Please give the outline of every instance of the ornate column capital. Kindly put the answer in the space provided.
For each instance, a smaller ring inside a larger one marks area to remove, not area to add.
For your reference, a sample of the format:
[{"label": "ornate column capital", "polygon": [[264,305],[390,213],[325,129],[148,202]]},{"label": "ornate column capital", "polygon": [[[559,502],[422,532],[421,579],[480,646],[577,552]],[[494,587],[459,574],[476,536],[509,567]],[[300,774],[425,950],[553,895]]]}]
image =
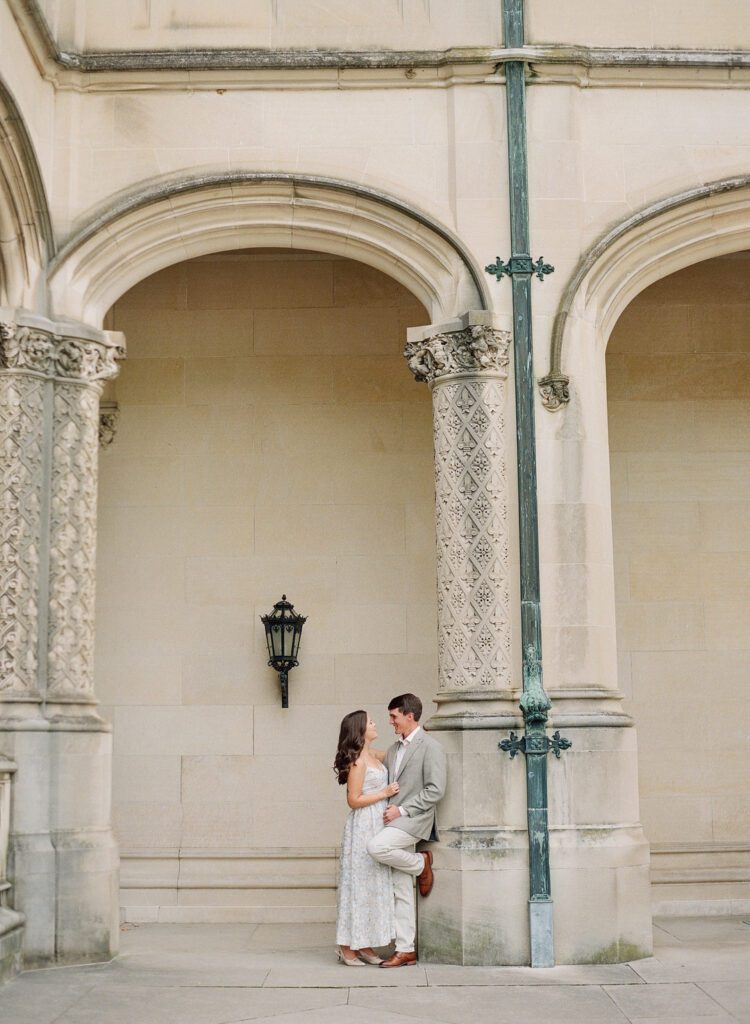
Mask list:
[{"label": "ornate column capital", "polygon": [[509,362],[510,332],[486,324],[469,323],[454,330],[439,331],[433,334],[410,339],[405,347],[404,354],[417,381],[432,383],[442,378],[458,374],[494,372],[506,377]]},{"label": "ornate column capital", "polygon": [[21,312],[11,316],[2,311],[0,315],[0,371],[14,371],[37,375],[49,379],[94,385],[115,377],[118,371],[117,362],[125,356],[124,337],[118,332],[100,331],[82,324],[58,323]]}]

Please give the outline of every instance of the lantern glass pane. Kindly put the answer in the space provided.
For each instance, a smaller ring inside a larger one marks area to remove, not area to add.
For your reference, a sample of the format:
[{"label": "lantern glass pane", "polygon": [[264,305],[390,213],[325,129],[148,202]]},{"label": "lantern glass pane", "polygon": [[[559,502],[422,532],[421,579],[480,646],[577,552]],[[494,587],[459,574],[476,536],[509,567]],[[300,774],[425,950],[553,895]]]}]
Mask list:
[{"label": "lantern glass pane", "polygon": [[271,630],[267,625],[265,628],[265,636],[269,655],[269,659],[273,657],[273,649],[271,637]]},{"label": "lantern glass pane", "polygon": [[295,660],[297,659],[301,635],[302,626],[301,623],[298,623],[294,631],[293,646],[293,650],[292,655]]},{"label": "lantern glass pane", "polygon": [[293,639],[294,631],[293,627],[290,623],[286,623],[284,630],[284,655],[286,659],[292,657]]},{"label": "lantern glass pane", "polygon": [[271,638],[274,657],[278,657],[282,654],[283,646],[283,630],[280,624],[275,623],[272,627]]}]

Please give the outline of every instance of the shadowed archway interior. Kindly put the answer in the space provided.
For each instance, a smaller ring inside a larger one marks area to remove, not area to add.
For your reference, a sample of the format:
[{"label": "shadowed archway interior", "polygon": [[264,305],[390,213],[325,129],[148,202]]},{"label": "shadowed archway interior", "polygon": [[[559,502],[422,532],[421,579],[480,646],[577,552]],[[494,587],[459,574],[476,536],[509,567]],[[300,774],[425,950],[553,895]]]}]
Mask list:
[{"label": "shadowed archway interior", "polygon": [[747,523],[750,506],[750,301],[750,253],[744,251],[700,262],[661,279],[638,295],[619,318],[606,349],[620,683],[639,728],[639,770],[643,823],[651,843],[655,905],[672,897],[675,882],[681,882],[681,899],[730,903],[747,893],[750,882],[750,847],[747,842],[750,806],[744,782],[750,719],[743,695],[749,670],[750,558]]},{"label": "shadowed archway interior", "polygon": [[[120,405],[118,435],[100,458],[96,690],[114,724],[114,817],[122,854],[123,903],[128,920],[199,920],[209,906],[214,920],[332,920],[335,912],[335,858],[346,803],[330,769],[341,716],[362,705],[375,715],[383,746],[391,742],[385,706],[392,695],[412,687],[429,707],[436,685],[436,610],[432,433],[430,392],[415,383],[402,356],[405,327],[425,322],[426,310],[400,283],[361,263],[319,252],[266,249],[222,253],[176,264],[144,280],[115,303],[106,321],[128,337],[129,355],[109,397]],[[307,618],[298,667],[290,674],[290,708],[281,711],[277,676],[269,667],[260,617],[284,591]],[[151,889],[142,885],[143,873],[162,881]]]}]

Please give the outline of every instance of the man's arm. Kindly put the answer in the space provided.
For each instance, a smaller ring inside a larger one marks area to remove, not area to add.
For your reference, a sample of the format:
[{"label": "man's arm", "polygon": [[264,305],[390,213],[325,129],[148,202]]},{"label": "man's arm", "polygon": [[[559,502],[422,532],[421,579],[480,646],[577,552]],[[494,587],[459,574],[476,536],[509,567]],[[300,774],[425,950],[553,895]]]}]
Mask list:
[{"label": "man's arm", "polygon": [[421,791],[401,804],[405,812],[409,816],[422,813],[431,809],[441,800],[445,792],[447,777],[445,752],[439,743],[434,741],[427,744],[423,764],[423,776],[425,784]]}]

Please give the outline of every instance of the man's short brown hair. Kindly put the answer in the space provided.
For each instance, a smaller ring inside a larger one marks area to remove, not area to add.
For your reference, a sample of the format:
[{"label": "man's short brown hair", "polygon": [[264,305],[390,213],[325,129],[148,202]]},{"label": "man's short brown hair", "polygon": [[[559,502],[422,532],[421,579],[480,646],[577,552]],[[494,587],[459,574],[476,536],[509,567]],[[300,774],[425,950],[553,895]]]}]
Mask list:
[{"label": "man's short brown hair", "polygon": [[393,698],[388,705],[388,711],[399,710],[403,715],[413,714],[414,720],[419,722],[422,712],[422,702],[417,696],[411,693],[407,693]]}]

